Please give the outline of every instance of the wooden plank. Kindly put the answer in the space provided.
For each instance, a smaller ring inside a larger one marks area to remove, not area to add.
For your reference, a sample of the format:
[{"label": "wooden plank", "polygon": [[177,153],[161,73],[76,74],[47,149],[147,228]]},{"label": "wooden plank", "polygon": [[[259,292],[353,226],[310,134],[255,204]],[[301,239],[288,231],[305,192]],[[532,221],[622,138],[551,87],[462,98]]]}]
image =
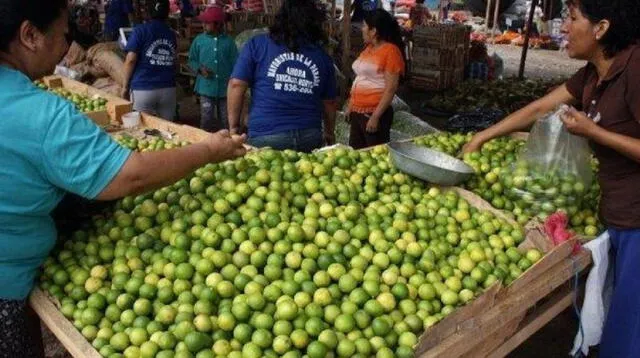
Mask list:
[{"label": "wooden plank", "polygon": [[516,316],[503,326],[490,335],[480,344],[461,356],[463,358],[469,358],[484,357],[497,348],[502,344],[517,331],[521,323],[525,318],[525,314],[521,314]]},{"label": "wooden plank", "polygon": [[550,270],[543,276],[533,281],[523,290],[506,297],[500,302],[483,314],[472,318],[467,323],[471,329],[455,334],[440,342],[437,346],[421,355],[422,358],[439,357],[456,358],[466,354],[471,349],[481,343],[497,330],[512,321],[513,317],[525,312],[536,303],[572,278],[576,269],[580,273],[591,264],[591,257],[589,252],[582,250],[571,259],[565,259]]},{"label": "wooden plank", "polygon": [[488,357],[493,358],[501,358],[506,356],[526,340],[538,331],[567,308],[572,305],[573,297],[573,292],[570,285],[551,296],[549,301],[536,310],[531,316],[527,318],[516,334],[511,337],[498,348],[489,354]]},{"label": "wooden plank", "polygon": [[66,319],[50,299],[37,286],[30,295],[29,302],[31,306],[41,319],[72,356],[76,358],[101,358],[101,356],[94,348],[75,327],[70,321]]}]

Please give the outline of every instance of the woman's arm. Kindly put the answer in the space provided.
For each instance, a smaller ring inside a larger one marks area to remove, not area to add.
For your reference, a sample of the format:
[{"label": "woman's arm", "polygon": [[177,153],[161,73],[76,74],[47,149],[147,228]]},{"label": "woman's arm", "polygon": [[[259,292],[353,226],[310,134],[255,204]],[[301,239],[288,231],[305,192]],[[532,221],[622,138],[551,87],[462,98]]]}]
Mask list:
[{"label": "woman's arm", "polygon": [[371,116],[367,122],[367,131],[374,134],[378,129],[379,121],[381,117],[391,104],[398,88],[400,73],[395,73],[385,72],[384,77],[385,82],[385,86],[383,94],[381,99],[376,109]]},{"label": "woman's arm", "polygon": [[323,137],[325,144],[330,145],[335,144],[335,123],[337,107],[337,100],[323,100],[324,112],[324,130]]},{"label": "woman's arm", "polygon": [[121,96],[126,99],[129,99],[129,93],[131,77],[132,77],[134,72],[137,60],[137,54],[134,52],[128,52],[125,59],[123,69],[124,83]]},{"label": "woman's arm", "polygon": [[248,83],[241,80],[232,78],[229,82],[227,94],[227,101],[228,113],[229,127],[232,134],[239,133],[241,121],[240,115],[241,116],[245,94],[248,88]]},{"label": "woman's arm", "polygon": [[230,136],[226,130],[211,134],[207,141],[176,149],[153,152],[133,152],[127,160],[122,168],[109,185],[98,195],[97,200],[111,200],[131,195],[143,193],[169,185],[185,177],[198,168],[212,162],[219,162],[244,155],[246,151],[243,145],[245,141],[245,136]]},{"label": "woman's arm", "polygon": [[478,151],[483,144],[491,139],[529,128],[539,117],[555,109],[562,104],[575,104],[575,99],[568,91],[566,85],[562,85],[540,99],[535,101],[516,112],[510,115],[498,123],[474,135],[471,141],[462,149],[464,153]]},{"label": "woman's arm", "polygon": [[623,155],[624,155],[640,164],[640,139],[635,138],[609,131],[599,126],[583,112],[579,112],[572,108],[567,115],[562,119],[568,131],[576,135],[585,137],[599,144],[613,149]]}]

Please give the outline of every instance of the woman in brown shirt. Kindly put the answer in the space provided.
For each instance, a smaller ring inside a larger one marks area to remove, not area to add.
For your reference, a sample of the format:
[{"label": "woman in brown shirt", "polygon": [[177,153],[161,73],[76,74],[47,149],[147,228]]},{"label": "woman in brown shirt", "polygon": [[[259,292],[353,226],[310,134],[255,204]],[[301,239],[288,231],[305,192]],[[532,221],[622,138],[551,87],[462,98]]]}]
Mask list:
[{"label": "woman in brown shirt", "polygon": [[[553,110],[560,104],[576,106],[562,121],[570,132],[588,138],[600,165],[598,177],[602,193],[600,207],[600,215],[607,226],[614,255],[614,292],[602,339],[600,357],[640,357],[640,314],[640,218],[640,48],[637,44],[640,37],[640,26],[636,23],[640,17],[640,0],[569,0],[570,17],[566,19],[563,29],[568,41],[567,52],[571,58],[588,61],[587,65],[564,84],[546,96],[530,104],[492,127],[476,134],[464,150],[468,152],[477,151],[487,140],[528,128],[541,116]],[[595,118],[599,114],[601,119],[597,124],[589,118]]]}]

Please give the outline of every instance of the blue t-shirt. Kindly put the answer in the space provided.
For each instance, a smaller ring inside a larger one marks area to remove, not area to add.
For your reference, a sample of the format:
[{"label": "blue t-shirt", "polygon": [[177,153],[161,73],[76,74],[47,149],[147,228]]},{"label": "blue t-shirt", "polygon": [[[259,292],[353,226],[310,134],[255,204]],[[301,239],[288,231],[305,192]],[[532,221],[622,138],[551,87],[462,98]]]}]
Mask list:
[{"label": "blue t-shirt", "polygon": [[113,34],[118,32],[121,27],[129,27],[129,20],[128,15],[132,13],[134,9],[133,8],[132,0],[111,0],[107,9],[105,17],[105,21],[104,32],[108,34]]},{"label": "blue t-shirt", "polygon": [[38,88],[22,73],[0,66],[0,160],[0,299],[26,299],[31,289],[38,269],[48,255],[56,240],[56,229],[50,214],[66,192],[71,192],[86,198],[94,198],[100,194],[118,173],[128,158],[130,151],[117,144],[110,136],[82,114],[78,112],[70,102]]},{"label": "blue t-shirt", "polygon": [[272,134],[290,130],[297,130],[322,127],[323,100],[333,100],[336,96],[336,85],[335,72],[332,60],[320,46],[308,45],[301,48],[297,54],[289,51],[286,46],[277,44],[267,35],[257,35],[247,42],[241,52],[231,77],[248,82],[251,89],[251,106],[249,116],[249,136],[254,137]]},{"label": "blue t-shirt", "polygon": [[150,90],[175,87],[176,67],[175,68],[177,42],[175,32],[165,23],[158,20],[153,20],[149,22],[135,27],[125,49],[126,52],[132,52],[137,53],[138,57],[133,75],[131,79],[130,86],[131,90]]}]

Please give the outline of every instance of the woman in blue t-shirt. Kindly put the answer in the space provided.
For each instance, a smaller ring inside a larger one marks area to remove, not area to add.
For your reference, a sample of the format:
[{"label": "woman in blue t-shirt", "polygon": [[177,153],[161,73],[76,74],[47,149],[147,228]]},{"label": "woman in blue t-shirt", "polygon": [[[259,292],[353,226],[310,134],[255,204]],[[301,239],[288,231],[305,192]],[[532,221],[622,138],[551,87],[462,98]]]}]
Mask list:
[{"label": "woman in blue t-shirt", "polygon": [[229,123],[231,133],[240,131],[240,116],[246,91],[251,88],[251,105],[248,124],[249,143],[258,147],[271,147],[275,149],[292,149],[306,152],[334,142],[334,133],[336,106],[336,86],[334,65],[332,60],[321,46],[328,40],[322,26],[327,16],[323,6],[315,0],[285,0],[268,35],[255,36],[245,44],[232,73],[227,95]]},{"label": "woman in blue t-shirt", "polygon": [[68,49],[68,0],[0,0],[0,357],[40,357],[44,352],[36,352],[38,343],[31,326],[27,324],[27,299],[39,269],[56,242],[56,228],[50,214],[66,193],[72,193],[87,199],[108,200],[144,193],[169,185],[211,162],[221,162],[245,153],[243,136],[231,137],[227,131],[215,132],[203,141],[181,148],[152,152],[133,152],[119,145],[109,135],[76,109],[70,101],[37,87],[32,81],[51,74]]},{"label": "woman in blue t-shirt", "polygon": [[150,20],[142,25],[135,27],[133,32],[125,48],[127,54],[124,66],[125,85],[123,89],[122,96],[126,98],[130,96],[135,110],[157,115],[164,119],[173,120],[176,112],[176,87],[175,83],[177,58],[176,53],[177,44],[176,33],[166,24],[169,14],[169,0],[152,0],[147,3]]}]

